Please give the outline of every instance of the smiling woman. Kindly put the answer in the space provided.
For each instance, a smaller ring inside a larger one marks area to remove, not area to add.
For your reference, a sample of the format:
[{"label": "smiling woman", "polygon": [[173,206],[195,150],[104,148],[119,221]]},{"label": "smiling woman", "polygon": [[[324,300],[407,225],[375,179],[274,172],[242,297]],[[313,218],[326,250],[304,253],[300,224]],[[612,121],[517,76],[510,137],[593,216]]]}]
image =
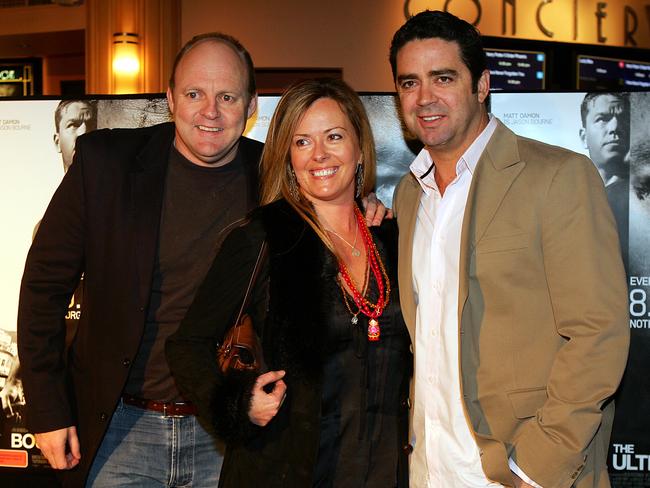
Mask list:
[{"label": "smiling woman", "polygon": [[336,221],[347,215],[347,229],[340,233],[352,236],[355,228],[353,212],[354,198],[366,196],[375,185],[376,159],[373,135],[363,106],[356,93],[340,80],[324,78],[299,83],[290,88],[279,102],[267,135],[267,141],[261,164],[263,176],[262,203],[269,203],[283,197],[300,214],[329,248],[334,251],[332,244],[323,227],[328,223],[337,231],[346,224]]},{"label": "smiling woman", "polygon": [[[262,200],[266,205],[254,212],[249,222],[230,233],[177,333],[167,343],[168,360],[181,389],[229,442],[220,480],[221,487],[396,487],[407,487],[407,398],[411,364],[408,334],[400,312],[396,275],[397,229],[393,221],[386,221],[378,228],[368,229],[354,198],[365,196],[374,185],[375,157],[372,134],[364,108],[355,92],[340,80],[322,79],[303,81],[289,88],[280,101],[271,122],[262,159]],[[262,242],[268,245],[269,257],[253,290],[250,311],[261,339],[268,372],[221,375],[214,366],[214,345],[220,342],[242,297]],[[221,297],[218,308],[213,297]],[[212,370],[213,376],[199,373]]]},{"label": "smiling woman", "polygon": [[296,128],[290,151],[292,167],[298,184],[304,196],[316,206],[339,202],[352,202],[355,191],[355,169],[363,163],[357,137],[352,125],[336,101],[330,98],[321,98],[313,103],[301,118]]}]

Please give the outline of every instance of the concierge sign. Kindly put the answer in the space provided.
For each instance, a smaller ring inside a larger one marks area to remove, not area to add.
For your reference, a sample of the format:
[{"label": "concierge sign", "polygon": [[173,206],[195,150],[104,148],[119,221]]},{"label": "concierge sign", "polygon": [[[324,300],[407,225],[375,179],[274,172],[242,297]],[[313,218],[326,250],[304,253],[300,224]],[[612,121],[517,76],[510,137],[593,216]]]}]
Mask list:
[{"label": "concierge sign", "polygon": [[475,25],[485,36],[500,36],[526,39],[645,48],[650,48],[650,5],[644,0],[507,0],[404,0],[404,14],[406,18],[426,9],[448,11]]}]

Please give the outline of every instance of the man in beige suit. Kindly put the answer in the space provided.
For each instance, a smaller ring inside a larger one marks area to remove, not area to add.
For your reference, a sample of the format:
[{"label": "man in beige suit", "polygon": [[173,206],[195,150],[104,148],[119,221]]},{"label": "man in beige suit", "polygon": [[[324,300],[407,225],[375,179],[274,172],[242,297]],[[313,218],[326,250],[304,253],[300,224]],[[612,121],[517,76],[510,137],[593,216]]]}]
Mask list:
[{"label": "man in beige suit", "polygon": [[412,428],[414,445],[409,465],[412,488],[527,486],[545,487],[609,487],[606,460],[614,406],[611,400],[623,372],[628,350],[627,293],[615,223],[598,172],[587,158],[560,148],[519,137],[488,113],[489,76],[479,34],[472,26],[448,13],[426,11],[410,19],[393,37],[390,58],[405,125],[425,146],[396,190],[394,205],[400,229],[399,273],[402,308],[415,349],[415,373]]}]

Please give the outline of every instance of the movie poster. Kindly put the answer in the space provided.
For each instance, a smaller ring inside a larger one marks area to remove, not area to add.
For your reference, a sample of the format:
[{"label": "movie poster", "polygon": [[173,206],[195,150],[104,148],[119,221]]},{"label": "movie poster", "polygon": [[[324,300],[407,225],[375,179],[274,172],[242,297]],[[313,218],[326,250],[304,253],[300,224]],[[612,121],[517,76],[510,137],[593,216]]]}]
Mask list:
[{"label": "movie poster", "polygon": [[[108,98],[99,100],[85,99],[72,100],[0,101],[0,144],[6,159],[0,167],[0,220],[3,224],[3,251],[0,255],[0,267],[2,274],[0,281],[0,398],[2,410],[0,414],[0,470],[13,469],[50,468],[36,446],[34,436],[25,426],[23,410],[25,405],[17,353],[16,324],[19,289],[26,256],[43,214],[52,195],[72,162],[76,138],[95,129],[110,128],[137,128],[170,121],[166,99],[158,96],[144,99]],[[269,96],[260,99],[257,113],[248,122],[245,135],[256,140],[264,140],[278,97]],[[83,311],[83,277],[71,300],[66,317],[66,342],[70,342],[74,336],[79,319]]]},{"label": "movie poster", "polygon": [[[586,93],[492,93],[492,112],[516,133],[585,154],[592,159],[601,173],[617,223],[628,277],[630,322],[632,341],[628,368],[617,399],[617,412],[609,457],[612,486],[620,488],[650,486],[650,420],[644,415],[643,406],[650,404],[650,391],[644,374],[650,363],[650,214],[650,93],[631,93],[618,112],[616,135],[607,135],[610,139],[600,138],[591,108],[603,99],[584,104]],[[2,408],[0,415],[0,469],[20,470],[48,467],[35,445],[34,436],[25,428],[23,414],[25,402],[22,391],[16,341],[16,320],[19,286],[25,259],[30,243],[49,200],[71,162],[76,138],[83,133],[100,128],[147,126],[170,120],[165,97],[132,98],[106,97],[96,100],[74,100],[0,101],[0,143],[4,156],[0,171],[0,216],[3,226],[3,251],[0,255],[0,397]],[[377,148],[378,163],[377,194],[387,206],[391,206],[393,189],[420,149],[419,144],[405,133],[397,114],[395,98],[389,94],[369,94],[361,97],[370,117]],[[263,142],[279,96],[262,96],[257,112],[247,125],[246,135]],[[66,319],[69,339],[73,336],[77,321],[83,312],[83,287],[82,283],[72,298]],[[598,141],[608,149],[601,152]]]},{"label": "movie poster", "polygon": [[411,163],[421,146],[419,142],[405,132],[399,119],[397,111],[397,99],[391,95],[367,95],[362,97],[362,101],[370,119],[375,143],[377,159],[377,172],[376,193],[378,197],[387,207],[391,207],[394,189],[402,176],[408,172]]},{"label": "movie poster", "polygon": [[26,102],[4,101],[0,103],[0,145],[4,156],[0,171],[0,220],[3,226],[3,251],[0,255],[0,267],[2,274],[0,285],[0,397],[2,409],[0,413],[0,467],[21,468],[41,465],[46,462],[35,448],[35,437],[24,426],[24,411],[25,401],[20,377],[16,338],[16,315],[20,280],[26,255],[35,229],[51,196],[63,174],[63,166],[54,137],[54,125],[53,114],[58,101],[36,101]]},{"label": "movie poster", "polygon": [[631,138],[629,158],[630,181],[629,194],[629,267],[628,278],[631,343],[628,363],[617,399],[617,411],[611,443],[610,460],[610,475],[613,487],[650,487],[650,420],[644,411],[650,403],[650,390],[647,372],[650,362],[650,174],[650,93],[631,93]]},{"label": "movie poster", "polygon": [[603,94],[571,93],[530,93],[526,94],[493,94],[493,113],[518,134],[570,149],[588,155],[600,171],[618,228],[622,254],[628,277],[631,342],[628,366],[616,399],[616,413],[610,447],[608,464],[612,486],[616,488],[633,488],[650,486],[650,421],[644,412],[643,405],[650,405],[650,392],[646,372],[649,365],[650,335],[650,188],[650,93],[629,93],[617,98]]}]

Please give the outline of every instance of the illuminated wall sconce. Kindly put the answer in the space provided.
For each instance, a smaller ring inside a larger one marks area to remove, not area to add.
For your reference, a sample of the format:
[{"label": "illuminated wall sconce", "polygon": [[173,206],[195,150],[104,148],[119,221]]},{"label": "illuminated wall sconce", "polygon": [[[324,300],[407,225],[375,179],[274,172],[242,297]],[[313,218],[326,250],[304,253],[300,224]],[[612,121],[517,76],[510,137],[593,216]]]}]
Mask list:
[{"label": "illuminated wall sconce", "polygon": [[139,74],[140,70],[139,49],[139,36],[134,33],[113,33],[113,57],[112,66],[114,82],[114,93],[118,94],[139,93]]}]

